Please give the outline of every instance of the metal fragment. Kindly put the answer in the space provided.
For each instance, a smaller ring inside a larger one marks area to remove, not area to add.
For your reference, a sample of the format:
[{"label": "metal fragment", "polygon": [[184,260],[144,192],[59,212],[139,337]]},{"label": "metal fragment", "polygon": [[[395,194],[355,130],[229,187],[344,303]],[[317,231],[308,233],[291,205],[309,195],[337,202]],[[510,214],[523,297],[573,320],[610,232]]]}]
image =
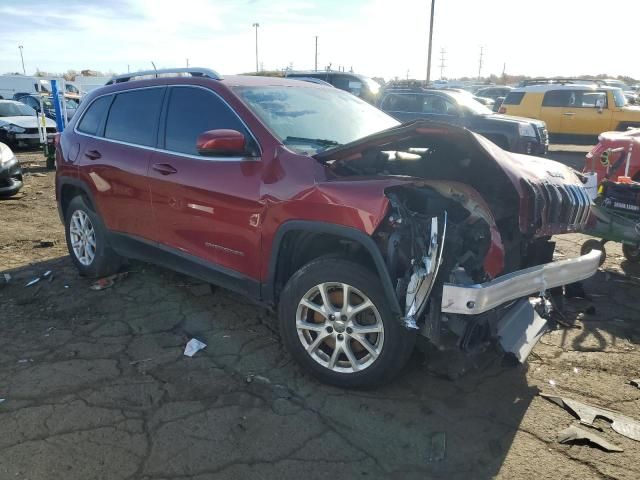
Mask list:
[{"label": "metal fragment", "polygon": [[623,449],[612,443],[602,438],[596,434],[575,426],[572,426],[558,433],[558,442],[563,444],[581,441],[585,441],[602,449],[609,452],[622,452]]},{"label": "metal fragment", "polygon": [[611,428],[618,433],[636,441],[640,441],[640,422],[617,412],[600,407],[596,407],[582,403],[572,399],[541,393],[541,396],[558,405],[568,410],[580,419],[581,423],[591,426],[598,417],[611,421]]}]

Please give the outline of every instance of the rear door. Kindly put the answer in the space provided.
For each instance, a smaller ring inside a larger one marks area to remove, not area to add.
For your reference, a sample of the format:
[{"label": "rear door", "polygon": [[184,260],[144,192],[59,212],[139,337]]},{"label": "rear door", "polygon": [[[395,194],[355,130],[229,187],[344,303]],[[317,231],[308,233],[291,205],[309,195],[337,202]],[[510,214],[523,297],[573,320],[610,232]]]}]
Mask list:
[{"label": "rear door", "polygon": [[571,93],[569,90],[557,89],[559,90],[550,90],[545,93],[542,100],[542,105],[540,111],[540,119],[546,122],[549,133],[556,134],[562,134],[566,132],[563,129],[563,118],[564,110],[569,104]]},{"label": "rear door", "polygon": [[147,175],[151,153],[156,143],[159,119],[166,87],[161,86],[125,91],[97,99],[80,121],[78,131],[83,134],[83,126],[92,106],[99,102],[109,103],[106,119],[96,130],[96,134],[83,143],[79,162],[81,175],[93,188],[98,210],[108,229],[133,236],[153,240],[153,222],[150,214],[151,200]]},{"label": "rear door", "polygon": [[[579,90],[570,90],[569,95],[568,102],[563,111],[562,126],[563,133],[577,135],[598,135],[603,132],[609,130],[612,115],[612,111],[607,104],[607,91]],[[602,108],[598,107],[602,104]]]},{"label": "rear door", "polygon": [[205,131],[220,129],[233,129],[245,134],[248,143],[255,143],[249,130],[226,102],[211,90],[202,87],[184,85],[170,87],[163,114],[164,131],[160,139],[158,151],[153,153],[149,175],[156,235],[162,245],[171,249],[249,276],[258,277],[260,266],[260,234],[259,227],[262,208],[260,193],[262,162],[259,157],[246,155],[230,156],[201,156],[196,149],[196,138]]},{"label": "rear door", "polygon": [[380,105],[381,109],[401,122],[404,122],[426,117],[422,114],[422,98],[421,94],[409,93],[388,93],[383,99]]}]

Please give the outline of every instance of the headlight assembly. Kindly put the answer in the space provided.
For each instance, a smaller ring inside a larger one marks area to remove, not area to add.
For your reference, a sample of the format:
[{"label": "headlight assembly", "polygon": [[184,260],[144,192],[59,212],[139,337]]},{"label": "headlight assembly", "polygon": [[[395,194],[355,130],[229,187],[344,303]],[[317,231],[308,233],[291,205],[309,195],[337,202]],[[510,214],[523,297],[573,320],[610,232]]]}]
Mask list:
[{"label": "headlight assembly", "polygon": [[26,129],[13,124],[5,124],[7,125],[0,126],[0,128],[4,129],[6,131],[13,133],[23,133],[27,130]]}]

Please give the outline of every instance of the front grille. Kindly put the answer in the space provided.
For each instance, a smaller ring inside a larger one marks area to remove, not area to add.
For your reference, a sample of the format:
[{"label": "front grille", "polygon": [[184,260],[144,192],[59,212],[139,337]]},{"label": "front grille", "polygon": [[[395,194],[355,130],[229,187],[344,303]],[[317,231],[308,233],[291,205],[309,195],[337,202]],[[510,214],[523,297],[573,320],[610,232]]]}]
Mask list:
[{"label": "front grille", "polygon": [[527,225],[530,231],[542,234],[552,234],[580,230],[587,222],[590,210],[591,201],[584,187],[578,185],[556,184],[548,182],[534,183],[527,180],[521,180],[527,194]]},{"label": "front grille", "polygon": [[[38,128],[26,128],[24,133],[27,134],[37,134],[39,133]],[[50,134],[56,133],[56,128],[54,127],[47,127],[46,129],[47,133],[52,133]]]}]

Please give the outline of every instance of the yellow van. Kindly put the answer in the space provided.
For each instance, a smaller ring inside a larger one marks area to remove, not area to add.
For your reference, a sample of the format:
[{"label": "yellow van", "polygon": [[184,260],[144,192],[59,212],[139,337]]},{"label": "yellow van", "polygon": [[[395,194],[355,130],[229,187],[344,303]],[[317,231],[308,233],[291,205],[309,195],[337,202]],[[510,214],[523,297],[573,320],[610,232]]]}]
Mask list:
[{"label": "yellow van", "polygon": [[500,113],[543,120],[546,124],[552,140],[558,142],[575,140],[581,137],[591,139],[603,132],[615,130],[624,131],[631,127],[640,127],[640,107],[627,105],[623,91],[619,88],[591,85],[567,84],[543,84],[516,88],[507,95],[500,109]]}]

